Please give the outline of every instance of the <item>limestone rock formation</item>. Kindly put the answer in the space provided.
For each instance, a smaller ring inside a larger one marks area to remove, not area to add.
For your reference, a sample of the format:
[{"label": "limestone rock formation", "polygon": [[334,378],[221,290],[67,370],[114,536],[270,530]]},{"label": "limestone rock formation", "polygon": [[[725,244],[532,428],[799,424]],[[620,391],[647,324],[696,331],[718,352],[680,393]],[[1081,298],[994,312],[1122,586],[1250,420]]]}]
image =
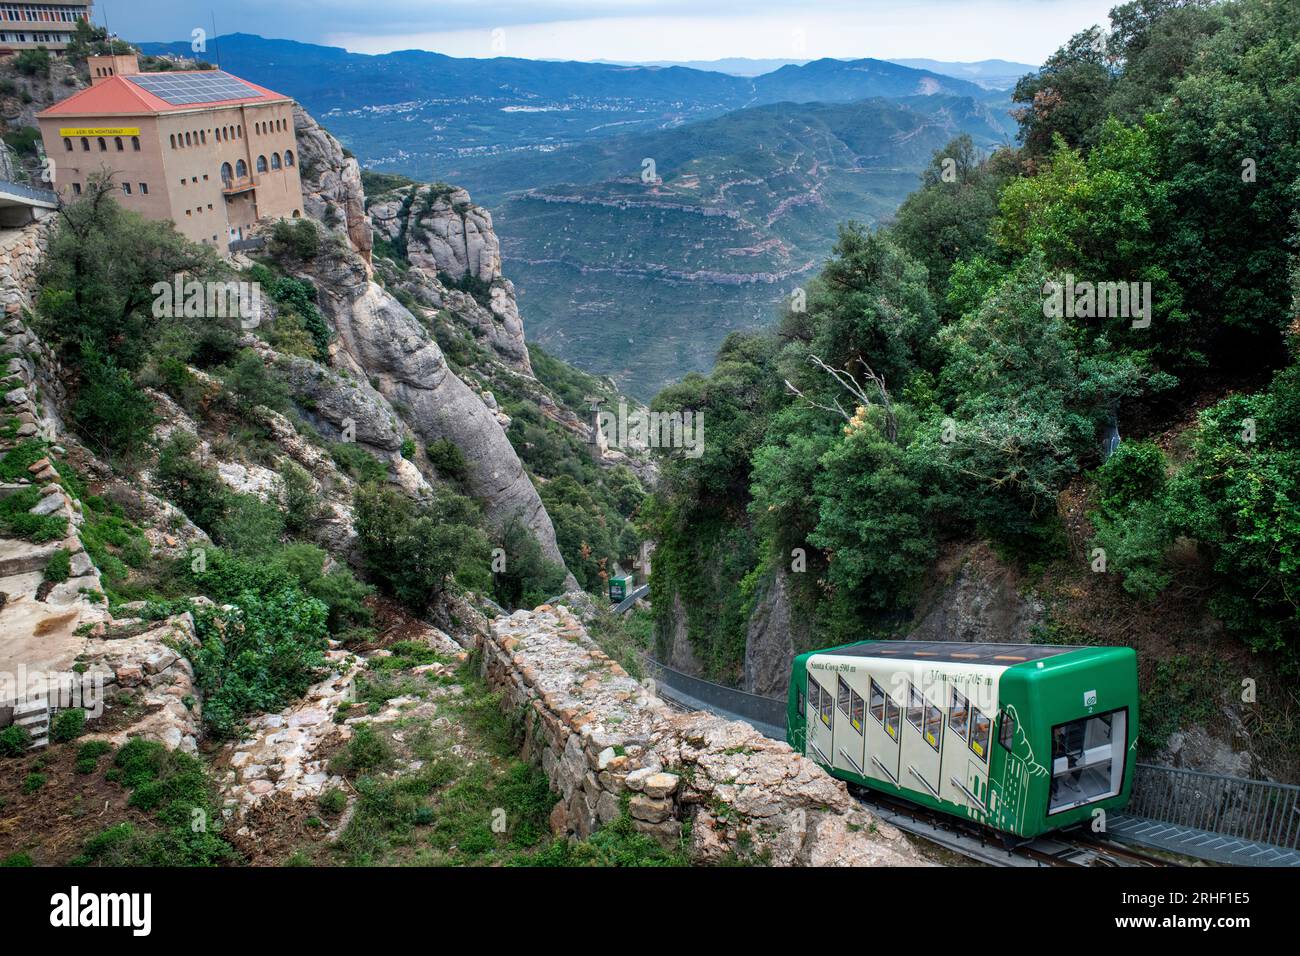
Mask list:
[{"label": "limestone rock formation", "polygon": [[299,168],[303,191],[305,213],[339,234],[346,236],[354,249],[369,263],[373,244],[373,235],[366,211],[359,164],[355,159],[347,156],[339,142],[300,106],[294,105],[294,121],[299,153]]},{"label": "limestone rock formation", "polygon": [[[483,503],[488,520],[499,523],[518,517],[532,530],[548,559],[563,564],[551,520],[499,422],[480,397],[453,373],[429,332],[391,295],[371,280],[365,262],[357,255],[338,248],[321,251],[310,272],[319,292],[321,309],[338,335],[332,348],[334,366],[347,371],[355,382],[371,382],[369,393],[381,396],[388,408],[401,407],[403,421],[424,445],[446,438],[460,449],[467,462],[466,486],[472,495]],[[335,418],[327,395],[315,395],[318,413]],[[324,388],[330,377],[322,371],[314,380]]]}]

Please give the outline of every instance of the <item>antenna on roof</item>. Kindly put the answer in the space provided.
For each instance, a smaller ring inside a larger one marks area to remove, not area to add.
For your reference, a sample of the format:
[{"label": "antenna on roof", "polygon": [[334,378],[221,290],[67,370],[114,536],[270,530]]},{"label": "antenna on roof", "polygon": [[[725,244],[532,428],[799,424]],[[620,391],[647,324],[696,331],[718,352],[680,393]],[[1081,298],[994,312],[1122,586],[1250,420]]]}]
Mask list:
[{"label": "antenna on roof", "polygon": [[212,19],[214,54],[216,62],[216,66],[219,71],[220,63],[219,44],[214,9],[210,13]]}]

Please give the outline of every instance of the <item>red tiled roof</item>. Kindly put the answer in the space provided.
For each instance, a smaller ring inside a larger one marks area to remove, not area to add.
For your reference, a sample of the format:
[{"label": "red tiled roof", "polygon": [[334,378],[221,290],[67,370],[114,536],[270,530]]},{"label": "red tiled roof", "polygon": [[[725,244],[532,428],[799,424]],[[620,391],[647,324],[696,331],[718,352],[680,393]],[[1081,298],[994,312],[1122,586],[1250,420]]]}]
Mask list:
[{"label": "red tiled roof", "polygon": [[[119,74],[73,95],[38,114],[37,119],[44,117],[133,114],[161,114],[203,108],[212,108],[262,102],[276,102],[290,98],[242,79],[240,80],[257,93],[248,97],[211,102],[199,102],[187,104],[173,104],[151,93]],[[162,74],[145,74],[151,76],[186,76],[187,72],[175,71]],[[211,76],[213,71],[190,71],[194,74]]]}]

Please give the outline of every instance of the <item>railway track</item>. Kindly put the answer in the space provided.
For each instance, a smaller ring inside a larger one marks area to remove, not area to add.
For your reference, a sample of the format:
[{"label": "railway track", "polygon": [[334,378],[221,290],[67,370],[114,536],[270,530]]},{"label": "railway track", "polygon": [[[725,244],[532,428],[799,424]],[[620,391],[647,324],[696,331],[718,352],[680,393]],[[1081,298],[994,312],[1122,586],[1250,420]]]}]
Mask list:
[{"label": "railway track", "polygon": [[850,784],[850,792],[881,819],[901,830],[979,863],[992,866],[1019,867],[1154,867],[1171,865],[1168,861],[1143,853],[1090,833],[1064,832],[1053,833],[1022,844],[1007,846],[998,835],[978,825],[941,814]]}]

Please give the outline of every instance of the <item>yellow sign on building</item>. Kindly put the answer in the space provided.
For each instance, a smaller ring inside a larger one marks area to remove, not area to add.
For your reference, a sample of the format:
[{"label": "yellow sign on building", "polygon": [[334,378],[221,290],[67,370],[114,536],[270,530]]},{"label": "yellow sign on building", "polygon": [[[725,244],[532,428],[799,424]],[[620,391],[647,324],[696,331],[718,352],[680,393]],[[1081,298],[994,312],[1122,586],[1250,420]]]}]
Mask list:
[{"label": "yellow sign on building", "polygon": [[110,136],[136,136],[140,134],[140,128],[60,128],[59,135],[63,137]]}]

